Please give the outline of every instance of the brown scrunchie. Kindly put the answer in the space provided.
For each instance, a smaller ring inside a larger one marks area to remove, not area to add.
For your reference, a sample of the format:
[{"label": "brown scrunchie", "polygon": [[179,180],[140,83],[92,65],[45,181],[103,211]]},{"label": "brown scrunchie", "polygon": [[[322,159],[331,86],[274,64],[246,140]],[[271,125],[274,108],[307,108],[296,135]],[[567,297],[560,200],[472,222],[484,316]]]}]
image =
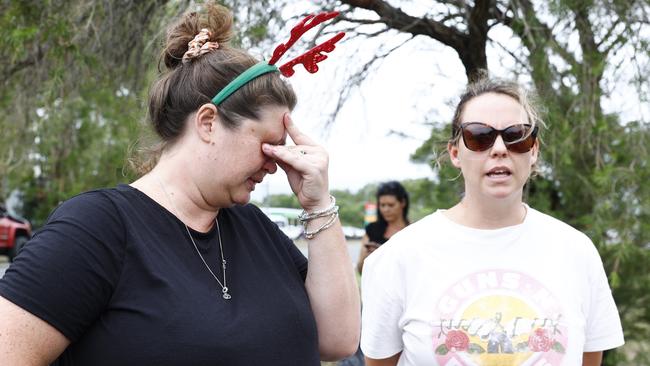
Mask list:
[{"label": "brown scrunchie", "polygon": [[188,43],[188,49],[185,53],[182,58],[182,62],[185,63],[190,62],[191,60],[211,51],[219,48],[219,45],[217,41],[211,42],[208,41],[211,35],[211,33],[208,29],[204,28]]}]

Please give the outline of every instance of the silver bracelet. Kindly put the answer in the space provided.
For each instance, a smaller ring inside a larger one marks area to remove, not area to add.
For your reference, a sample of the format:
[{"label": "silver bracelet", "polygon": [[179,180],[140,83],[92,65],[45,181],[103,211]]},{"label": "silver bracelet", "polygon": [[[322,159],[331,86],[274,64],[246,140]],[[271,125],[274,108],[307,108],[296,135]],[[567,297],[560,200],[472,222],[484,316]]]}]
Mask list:
[{"label": "silver bracelet", "polygon": [[298,218],[300,222],[304,224],[307,222],[316,218],[329,216],[333,214],[334,212],[338,212],[338,206],[336,206],[336,201],[334,197],[330,194],[330,204],[327,208],[309,213],[304,210],[301,213]]},{"label": "silver bracelet", "polygon": [[311,239],[315,237],[315,235],[323,231],[332,226],[338,217],[338,206],[335,206],[336,210],[332,213],[328,221],[319,228],[311,232],[307,231],[307,221],[303,222],[304,232],[305,238],[307,239]]}]

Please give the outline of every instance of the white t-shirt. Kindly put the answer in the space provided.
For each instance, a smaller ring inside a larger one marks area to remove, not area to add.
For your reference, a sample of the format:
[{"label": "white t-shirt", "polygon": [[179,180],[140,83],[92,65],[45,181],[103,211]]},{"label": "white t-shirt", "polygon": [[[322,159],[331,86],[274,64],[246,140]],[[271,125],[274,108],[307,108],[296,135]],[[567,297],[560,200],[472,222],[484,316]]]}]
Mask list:
[{"label": "white t-shirt", "polygon": [[527,206],[528,212],[523,224],[494,230],[479,230],[460,225],[450,220],[439,210],[399,232],[366,259],[362,279],[363,306],[361,348],[366,356],[377,359],[387,358],[402,351],[398,365],[525,365],[536,366],[581,365],[583,352],[594,352],[618,347],[624,343],[620,320],[598,252],[588,237],[566,224]]}]

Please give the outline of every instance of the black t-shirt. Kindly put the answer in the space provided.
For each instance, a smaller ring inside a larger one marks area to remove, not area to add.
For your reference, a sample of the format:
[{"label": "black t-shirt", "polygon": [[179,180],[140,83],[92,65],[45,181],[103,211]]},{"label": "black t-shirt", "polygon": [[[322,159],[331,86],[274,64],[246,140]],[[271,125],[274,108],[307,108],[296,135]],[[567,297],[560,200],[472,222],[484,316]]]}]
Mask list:
[{"label": "black t-shirt", "polygon": [[[221,209],[218,216],[227,268],[227,283],[232,299],[223,300],[221,288],[200,260],[181,221],[143,193],[127,185],[121,185],[116,188],[87,192],[65,202],[54,211],[46,224],[24,248],[0,281],[0,295],[44,320],[63,333],[72,342],[54,365],[319,365],[317,330],[304,284],[308,261],[289,239],[256,206],[250,205]],[[199,249],[215,274],[223,283],[216,226],[209,233],[191,232]]]},{"label": "black t-shirt", "polygon": [[384,236],[386,228],[386,225],[382,225],[378,222],[374,222],[367,225],[365,231],[366,229],[366,234],[371,242],[374,242],[381,245],[385,243],[388,239]]}]

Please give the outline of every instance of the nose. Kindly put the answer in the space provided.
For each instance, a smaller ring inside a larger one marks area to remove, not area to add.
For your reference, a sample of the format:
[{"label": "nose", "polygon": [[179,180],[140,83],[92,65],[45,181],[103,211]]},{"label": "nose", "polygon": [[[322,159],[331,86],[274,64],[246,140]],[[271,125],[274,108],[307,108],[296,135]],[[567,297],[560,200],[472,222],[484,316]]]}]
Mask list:
[{"label": "nose", "polygon": [[274,174],[277,170],[277,165],[274,159],[270,158],[267,157],[262,167],[268,174]]},{"label": "nose", "polygon": [[507,148],[504,141],[503,140],[501,135],[499,134],[490,150],[490,155],[493,156],[502,156],[506,155],[507,151]]}]

